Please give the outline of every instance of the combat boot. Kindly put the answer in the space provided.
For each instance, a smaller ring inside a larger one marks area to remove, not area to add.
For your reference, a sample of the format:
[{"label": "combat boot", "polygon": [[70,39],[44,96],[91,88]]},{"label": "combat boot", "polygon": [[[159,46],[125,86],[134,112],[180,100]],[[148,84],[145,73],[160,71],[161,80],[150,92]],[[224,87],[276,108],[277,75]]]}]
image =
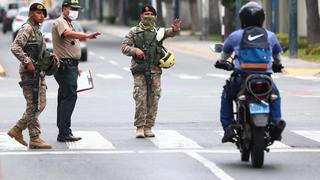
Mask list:
[{"label": "combat boot", "polygon": [[34,137],[30,139],[29,146],[30,149],[50,149],[53,147],[49,144],[48,144],[38,136],[36,137]]},{"label": "combat boot", "polygon": [[23,139],[23,136],[22,131],[19,127],[15,126],[9,130],[7,134],[12,138],[14,138],[16,141],[25,146],[28,146],[27,142]]},{"label": "combat boot", "polygon": [[151,128],[147,127],[145,127],[144,130],[144,136],[147,137],[155,137],[155,135],[152,131]]},{"label": "combat boot", "polygon": [[137,127],[136,134],[136,138],[144,138],[145,136],[144,132],[144,128],[142,127]]}]

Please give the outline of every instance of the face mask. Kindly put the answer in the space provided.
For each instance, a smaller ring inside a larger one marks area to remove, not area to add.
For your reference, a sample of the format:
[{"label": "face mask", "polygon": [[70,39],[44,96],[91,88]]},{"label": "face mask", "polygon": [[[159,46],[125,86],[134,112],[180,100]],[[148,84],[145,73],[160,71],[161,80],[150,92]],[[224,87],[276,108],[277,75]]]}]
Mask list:
[{"label": "face mask", "polygon": [[154,26],[156,21],[156,17],[154,16],[144,16],[142,20],[142,23],[146,26]]},{"label": "face mask", "polygon": [[73,21],[77,19],[78,17],[79,12],[78,11],[74,11],[72,9],[69,13],[69,18]]}]

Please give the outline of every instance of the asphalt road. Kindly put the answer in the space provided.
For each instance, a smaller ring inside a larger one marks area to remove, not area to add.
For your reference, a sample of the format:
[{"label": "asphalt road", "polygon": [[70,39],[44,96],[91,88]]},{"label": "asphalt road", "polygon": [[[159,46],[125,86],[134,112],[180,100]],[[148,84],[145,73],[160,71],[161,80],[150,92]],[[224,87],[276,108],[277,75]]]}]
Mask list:
[{"label": "asphalt road", "polygon": [[[155,128],[156,138],[146,139],[136,139],[134,135],[135,130],[133,125],[134,103],[132,96],[133,79],[129,70],[130,58],[121,54],[120,49],[121,39],[105,33],[99,40],[88,41],[89,51],[88,62],[82,62],[79,67],[83,70],[91,70],[95,85],[94,89],[79,94],[77,105],[72,119],[72,127],[75,134],[81,135],[84,139],[78,143],[59,143],[55,140],[57,135],[56,120],[56,107],[57,85],[53,77],[47,77],[48,89],[47,93],[48,101],[46,109],[40,117],[43,139],[54,146],[52,150],[29,150],[18,145],[5,134],[21,116],[25,107],[25,101],[18,85],[19,78],[18,71],[19,61],[10,53],[11,34],[0,34],[0,62],[6,70],[7,76],[0,80],[0,180],[49,180],[53,179],[76,180],[108,179],[117,180],[177,180],[252,179],[319,179],[320,151],[320,124],[318,115],[320,104],[320,79],[306,79],[281,75],[275,75],[275,81],[281,91],[282,97],[283,118],[287,121],[288,125],[283,135],[283,143],[277,143],[265,157],[265,166],[261,169],[254,169],[247,163],[241,162],[239,153],[231,143],[221,144],[221,129],[219,119],[220,95],[222,87],[230,72],[214,69],[212,60],[189,54],[176,53],[177,64],[171,69],[164,71],[162,81],[162,96],[160,100],[159,111]],[[23,135],[28,139],[28,134],[26,130]]]}]

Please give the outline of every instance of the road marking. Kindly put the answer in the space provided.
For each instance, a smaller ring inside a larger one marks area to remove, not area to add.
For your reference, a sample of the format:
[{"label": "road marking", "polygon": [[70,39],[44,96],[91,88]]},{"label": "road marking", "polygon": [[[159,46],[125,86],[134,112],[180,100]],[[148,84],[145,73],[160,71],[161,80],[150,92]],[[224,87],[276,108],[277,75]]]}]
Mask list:
[{"label": "road marking", "polygon": [[89,55],[95,56],[96,55],[95,52],[91,51],[89,51]]},{"label": "road marking", "polygon": [[123,79],[123,77],[119,75],[115,74],[96,74],[96,76],[104,79]]},{"label": "road marking", "polygon": [[154,131],[155,133],[155,138],[150,138],[150,139],[158,148],[163,149],[174,149],[178,148],[187,149],[200,149],[204,148],[202,147],[195,142],[188,138],[182,135],[176,131],[172,130],[157,130],[159,131]]},{"label": "road marking", "polygon": [[108,62],[113,65],[117,65],[119,64],[115,61],[111,60]]},{"label": "road marking", "polygon": [[[86,150],[88,151],[82,150],[67,150],[61,151],[55,150],[47,151],[43,150],[21,151],[14,151],[16,150],[8,151],[0,151],[0,156],[5,156],[9,155],[18,156],[16,155],[24,156],[31,155],[29,156],[38,155],[69,155],[90,154],[95,154],[93,155],[100,154],[151,154],[172,153],[184,153],[193,152],[197,153],[216,154],[239,154],[239,151],[235,149],[216,150],[212,149],[199,149],[197,150]],[[292,148],[288,149],[275,149],[270,152],[274,153],[320,153],[320,148],[314,149],[316,148]]]},{"label": "road marking", "polygon": [[223,180],[235,180],[225,172],[214,163],[208,160],[202,156],[201,157],[198,153],[192,152],[187,152],[184,154],[186,154],[192,158],[198,161],[206,167],[214,174],[220,179]]},{"label": "road marking", "polygon": [[0,150],[27,150],[28,148],[22,145],[12,138],[8,136],[6,132],[0,132]]},{"label": "road marking", "polygon": [[318,130],[294,130],[295,131],[291,131],[297,134],[312,140],[315,141],[320,142],[320,131]]},{"label": "road marking", "polygon": [[190,79],[195,80],[202,79],[202,77],[200,76],[196,76],[185,74],[181,74],[177,76],[181,79]]},{"label": "road marking", "polygon": [[99,56],[100,59],[105,60],[107,59],[103,56]]},{"label": "road marking", "polygon": [[112,144],[112,143],[107,140],[97,132],[95,131],[74,131],[73,134],[78,137],[82,137],[83,138],[79,141],[73,142],[67,142],[68,148],[71,149],[115,149],[115,148]]},{"label": "road marking", "polygon": [[230,77],[230,75],[221,74],[217,74],[207,73],[206,75],[211,77],[215,77],[219,78],[226,79]]},{"label": "road marking", "polygon": [[319,78],[315,76],[304,76],[290,75],[283,75],[286,77],[294,78],[304,80],[320,80],[320,78]]},{"label": "road marking", "polygon": [[132,72],[131,71],[129,67],[123,67],[122,69],[128,72]]},{"label": "road marking", "polygon": [[[285,144],[278,141],[274,141],[274,143],[270,146],[267,147],[270,149],[284,149],[291,148],[291,147]],[[216,131],[222,138],[224,134],[224,131]]]}]

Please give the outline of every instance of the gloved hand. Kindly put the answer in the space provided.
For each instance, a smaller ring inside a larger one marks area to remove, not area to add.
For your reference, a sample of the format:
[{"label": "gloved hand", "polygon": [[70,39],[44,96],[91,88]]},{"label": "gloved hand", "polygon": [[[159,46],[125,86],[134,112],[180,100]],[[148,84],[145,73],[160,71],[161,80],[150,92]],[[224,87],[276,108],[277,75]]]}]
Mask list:
[{"label": "gloved hand", "polygon": [[285,67],[281,64],[279,64],[273,63],[272,65],[272,69],[274,73],[281,73],[283,68]]},{"label": "gloved hand", "polygon": [[233,64],[227,61],[226,62],[222,62],[218,60],[218,62],[217,60],[214,66],[219,69],[223,69],[229,71],[233,70],[234,68]]}]

